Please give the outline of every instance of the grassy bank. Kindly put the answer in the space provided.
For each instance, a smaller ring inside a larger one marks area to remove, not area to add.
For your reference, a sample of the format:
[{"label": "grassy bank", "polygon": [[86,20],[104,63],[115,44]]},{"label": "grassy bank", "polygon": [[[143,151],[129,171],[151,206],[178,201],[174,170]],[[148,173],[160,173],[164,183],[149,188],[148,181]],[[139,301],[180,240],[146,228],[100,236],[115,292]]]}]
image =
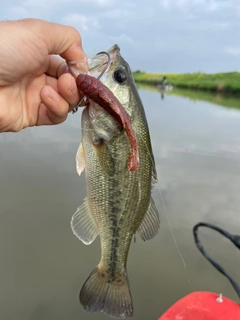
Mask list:
[{"label": "grassy bank", "polygon": [[164,75],[167,77],[167,83],[171,83],[175,87],[189,89],[202,90],[215,92],[219,92],[227,94],[240,94],[240,73],[236,72],[225,73],[209,74],[200,73],[186,74],[162,74],[148,73],[137,71],[133,73],[136,83],[143,83],[153,85],[161,84],[160,83]]},{"label": "grassy bank", "polygon": [[[216,93],[208,91],[193,90],[187,89],[182,89],[174,88],[173,92],[168,92],[167,95],[171,95],[183,97],[189,99],[193,101],[203,101],[207,102],[228,108],[233,109],[240,109],[239,96],[229,95],[225,95],[220,93]],[[151,85],[139,83],[137,83],[138,90],[139,89],[141,89],[150,91],[158,93],[160,99],[160,92],[156,85]]]}]

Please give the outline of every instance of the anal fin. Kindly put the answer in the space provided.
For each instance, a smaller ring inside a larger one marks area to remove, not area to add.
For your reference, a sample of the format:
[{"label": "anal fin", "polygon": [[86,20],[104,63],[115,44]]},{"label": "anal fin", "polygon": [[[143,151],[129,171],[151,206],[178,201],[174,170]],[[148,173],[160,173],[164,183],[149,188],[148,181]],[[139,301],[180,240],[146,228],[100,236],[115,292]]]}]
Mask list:
[{"label": "anal fin", "polygon": [[95,239],[99,233],[98,232],[96,224],[90,212],[87,200],[86,198],[83,203],[77,210],[74,214],[71,221],[71,227],[73,232],[84,244],[88,245],[92,243]]},{"label": "anal fin", "polygon": [[152,198],[151,197],[148,209],[137,231],[140,236],[144,241],[149,240],[155,237],[159,230],[160,226],[160,220],[158,211]]}]

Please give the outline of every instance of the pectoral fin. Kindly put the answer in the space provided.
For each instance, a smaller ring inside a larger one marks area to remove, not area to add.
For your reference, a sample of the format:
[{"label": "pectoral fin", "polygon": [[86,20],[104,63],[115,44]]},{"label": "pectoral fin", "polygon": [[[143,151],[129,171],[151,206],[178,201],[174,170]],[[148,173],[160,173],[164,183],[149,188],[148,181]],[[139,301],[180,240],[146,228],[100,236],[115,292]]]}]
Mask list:
[{"label": "pectoral fin", "polygon": [[74,214],[71,221],[71,227],[73,232],[84,244],[88,245],[92,243],[95,239],[99,233],[97,229],[97,227],[93,218],[90,212],[87,200],[86,198],[83,203],[77,210]]},{"label": "pectoral fin", "polygon": [[159,214],[156,207],[154,202],[152,198],[151,197],[148,209],[137,231],[138,232],[140,236],[144,241],[152,239],[158,232],[160,227],[160,223]]},{"label": "pectoral fin", "polygon": [[79,175],[79,177],[84,170],[85,168],[85,156],[82,142],[81,142],[78,149],[76,156],[76,168],[77,172]]}]

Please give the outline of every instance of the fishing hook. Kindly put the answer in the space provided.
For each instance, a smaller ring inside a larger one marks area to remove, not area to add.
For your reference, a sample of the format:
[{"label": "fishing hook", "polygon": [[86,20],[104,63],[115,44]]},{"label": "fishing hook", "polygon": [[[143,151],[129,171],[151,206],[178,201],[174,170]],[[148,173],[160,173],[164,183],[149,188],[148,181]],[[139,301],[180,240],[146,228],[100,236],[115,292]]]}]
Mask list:
[{"label": "fishing hook", "polygon": [[[111,59],[109,53],[104,51],[100,52],[96,55],[105,54],[106,54],[108,58],[108,60],[104,68],[100,74],[97,78],[97,80],[101,80],[100,79],[106,71],[108,68],[110,64]],[[73,114],[77,112],[82,102],[86,97],[87,96],[84,96],[77,105],[77,106],[73,108],[72,112]]]}]

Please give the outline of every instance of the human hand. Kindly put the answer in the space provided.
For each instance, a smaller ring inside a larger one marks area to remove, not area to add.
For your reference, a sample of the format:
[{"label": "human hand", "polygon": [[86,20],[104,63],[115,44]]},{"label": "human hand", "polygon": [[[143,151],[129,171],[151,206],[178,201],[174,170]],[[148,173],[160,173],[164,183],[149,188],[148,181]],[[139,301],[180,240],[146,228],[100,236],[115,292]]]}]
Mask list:
[{"label": "human hand", "polygon": [[[84,60],[86,56],[82,49],[81,38],[76,29],[70,27],[35,19],[23,19],[25,20],[0,22],[0,45],[1,49],[0,56],[0,132],[9,131],[17,132],[24,128],[31,126],[49,125],[58,124],[64,121],[67,117],[68,113],[78,103],[80,99],[75,80],[68,70],[65,60]],[[61,55],[62,59],[56,55]]]}]

